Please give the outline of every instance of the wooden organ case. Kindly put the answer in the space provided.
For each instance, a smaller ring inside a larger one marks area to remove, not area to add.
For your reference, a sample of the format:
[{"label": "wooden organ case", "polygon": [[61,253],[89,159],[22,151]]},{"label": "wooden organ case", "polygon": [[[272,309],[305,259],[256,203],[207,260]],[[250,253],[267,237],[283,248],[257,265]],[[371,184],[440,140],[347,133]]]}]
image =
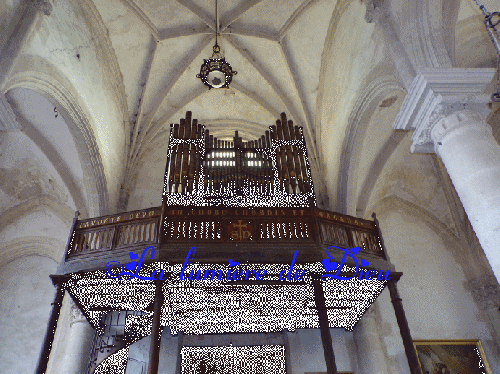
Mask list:
[{"label": "wooden organ case", "polygon": [[244,142],[236,130],[232,141],[218,139],[210,134],[209,130],[192,118],[191,112],[186,112],[186,119],[181,119],[179,124],[171,125],[163,194],[163,207],[178,206],[262,207],[315,207],[316,203],[304,136],[301,127],[294,126],[292,120],[287,120],[285,112],[281,114],[281,119],[258,139]]},{"label": "wooden organ case", "polygon": [[[320,328],[328,374],[337,373],[329,328],[352,329],[386,286],[390,291],[411,368],[417,362],[396,284],[401,275],[388,260],[377,222],[349,216],[317,208],[307,150],[302,129],[286,119],[285,114],[258,139],[244,142],[236,130],[233,140],[217,139],[187,111],[186,118],[171,126],[161,206],[147,209],[82,220],[75,218],[64,257],[56,273],[50,277],[58,289],[37,372],[44,373],[63,296],[65,289],[96,331],[87,373],[125,372],[128,346],[151,334],[148,374],[157,374],[160,337],[163,326],[168,326],[172,334],[209,334],[279,332],[301,328]],[[346,248],[357,248],[360,256],[369,263],[363,271],[390,272],[390,277],[377,277],[371,280],[358,279],[358,265],[348,257],[337,274],[350,280],[323,281],[325,259],[341,259]],[[122,271],[130,270],[143,277],[162,272],[162,280],[120,279],[109,265],[119,263]],[[260,269],[265,275],[263,280],[247,275],[250,270]],[[228,273],[237,269],[247,274],[243,279],[232,277]],[[295,278],[293,273],[300,268],[303,276]]]}]

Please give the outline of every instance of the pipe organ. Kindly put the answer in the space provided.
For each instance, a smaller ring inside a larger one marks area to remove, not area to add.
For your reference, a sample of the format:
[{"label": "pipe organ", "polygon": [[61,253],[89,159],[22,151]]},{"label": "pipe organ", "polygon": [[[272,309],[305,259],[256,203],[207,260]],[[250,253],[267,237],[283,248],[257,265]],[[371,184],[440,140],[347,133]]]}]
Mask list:
[{"label": "pipe organ", "polygon": [[[127,358],[129,345],[147,335],[152,334],[148,373],[158,373],[162,325],[169,328],[172,334],[257,333],[292,331],[298,328],[320,328],[329,372],[336,366],[328,328],[341,327],[350,331],[386,285],[386,280],[373,279],[368,283],[360,278],[344,283],[322,281],[326,258],[343,264],[346,259],[343,248],[357,248],[370,270],[391,271],[391,290],[401,331],[408,331],[403,337],[411,347],[411,339],[402,307],[394,301],[399,299],[394,284],[402,273],[394,273],[394,266],[387,260],[378,223],[317,208],[303,131],[282,113],[276,123],[255,140],[244,140],[236,130],[233,139],[217,139],[187,111],[185,118],[171,126],[164,180],[162,206],[80,220],[76,214],[68,242],[66,255],[52,279],[59,288],[39,365],[42,374],[47,366],[64,290],[68,291],[96,331],[89,374],[111,371],[117,357]],[[294,267],[303,269],[303,279],[281,279],[281,270]],[[266,280],[247,279],[248,272],[264,268]],[[217,269],[231,277],[206,279],[207,269]],[[234,264],[247,271],[245,278],[229,271]],[[189,271],[194,275],[189,278],[180,278]],[[346,272],[352,271],[354,264],[352,260]],[[194,258],[187,257],[191,247]]]},{"label": "pipe organ", "polygon": [[168,148],[168,156],[164,180],[163,201],[164,206],[216,206],[239,207],[316,207],[316,202],[304,136],[302,128],[294,125],[292,120],[287,120],[285,112],[260,138],[249,141],[243,141],[236,131],[232,141],[215,137],[187,111],[186,118],[181,119],[179,124],[172,124]]}]

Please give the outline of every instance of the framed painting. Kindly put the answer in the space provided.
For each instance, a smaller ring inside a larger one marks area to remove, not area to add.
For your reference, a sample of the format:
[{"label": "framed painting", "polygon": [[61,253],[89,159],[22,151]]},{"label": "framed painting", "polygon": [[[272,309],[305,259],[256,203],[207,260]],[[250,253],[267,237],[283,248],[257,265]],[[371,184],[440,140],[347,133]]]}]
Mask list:
[{"label": "framed painting", "polygon": [[491,370],[486,359],[483,349],[479,340],[414,340],[414,344],[417,354],[422,374],[492,374]]}]

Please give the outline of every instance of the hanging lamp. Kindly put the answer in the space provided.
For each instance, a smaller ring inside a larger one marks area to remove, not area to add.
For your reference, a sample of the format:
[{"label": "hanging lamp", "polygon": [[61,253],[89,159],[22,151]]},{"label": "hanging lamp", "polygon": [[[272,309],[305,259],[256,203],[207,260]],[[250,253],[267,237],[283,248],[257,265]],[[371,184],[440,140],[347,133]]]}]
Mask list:
[{"label": "hanging lamp", "polygon": [[213,47],[213,53],[211,59],[205,59],[200,69],[200,73],[195,76],[200,79],[210,89],[215,88],[229,88],[229,84],[231,83],[233,75],[237,75],[237,71],[233,71],[230,64],[226,62],[220,51],[220,46],[218,45],[219,25],[218,5],[216,0],[215,2],[216,24],[216,30],[215,35],[216,39],[215,44]]}]

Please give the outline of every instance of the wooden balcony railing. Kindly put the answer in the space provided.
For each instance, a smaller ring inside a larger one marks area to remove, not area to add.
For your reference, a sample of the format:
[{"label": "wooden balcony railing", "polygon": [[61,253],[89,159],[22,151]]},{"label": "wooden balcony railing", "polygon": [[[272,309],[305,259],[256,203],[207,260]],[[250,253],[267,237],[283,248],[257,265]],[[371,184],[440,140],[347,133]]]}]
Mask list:
[{"label": "wooden balcony railing", "polygon": [[[270,246],[306,248],[337,246],[343,248],[360,247],[361,251],[386,261],[385,253],[381,242],[380,233],[375,221],[361,219],[314,208],[259,209],[223,208],[190,208],[182,207],[165,210],[162,229],[160,230],[161,207],[84,220],[77,221],[72,238],[69,244],[66,260],[87,255],[93,255],[118,250],[141,250],[150,245],[159,245],[160,250],[175,252],[177,248],[199,245],[207,247],[223,247],[230,248],[236,244],[249,246],[257,245],[262,248]],[[175,256],[170,256],[175,262],[179,259]]]},{"label": "wooden balcony railing", "polygon": [[368,252],[378,255],[382,255],[382,248],[379,242],[379,233],[375,222],[342,215],[314,208],[292,209],[220,209],[183,208],[167,210],[165,214],[163,235],[160,239],[160,243],[180,241],[212,241],[221,242],[244,241],[280,241],[284,240],[301,241],[312,241],[344,247],[359,247]]},{"label": "wooden balcony railing", "polygon": [[72,257],[110,251],[129,247],[134,248],[139,246],[143,248],[158,242],[158,231],[161,212],[161,207],[142,210],[78,221],[77,220],[67,253],[66,260]]}]

